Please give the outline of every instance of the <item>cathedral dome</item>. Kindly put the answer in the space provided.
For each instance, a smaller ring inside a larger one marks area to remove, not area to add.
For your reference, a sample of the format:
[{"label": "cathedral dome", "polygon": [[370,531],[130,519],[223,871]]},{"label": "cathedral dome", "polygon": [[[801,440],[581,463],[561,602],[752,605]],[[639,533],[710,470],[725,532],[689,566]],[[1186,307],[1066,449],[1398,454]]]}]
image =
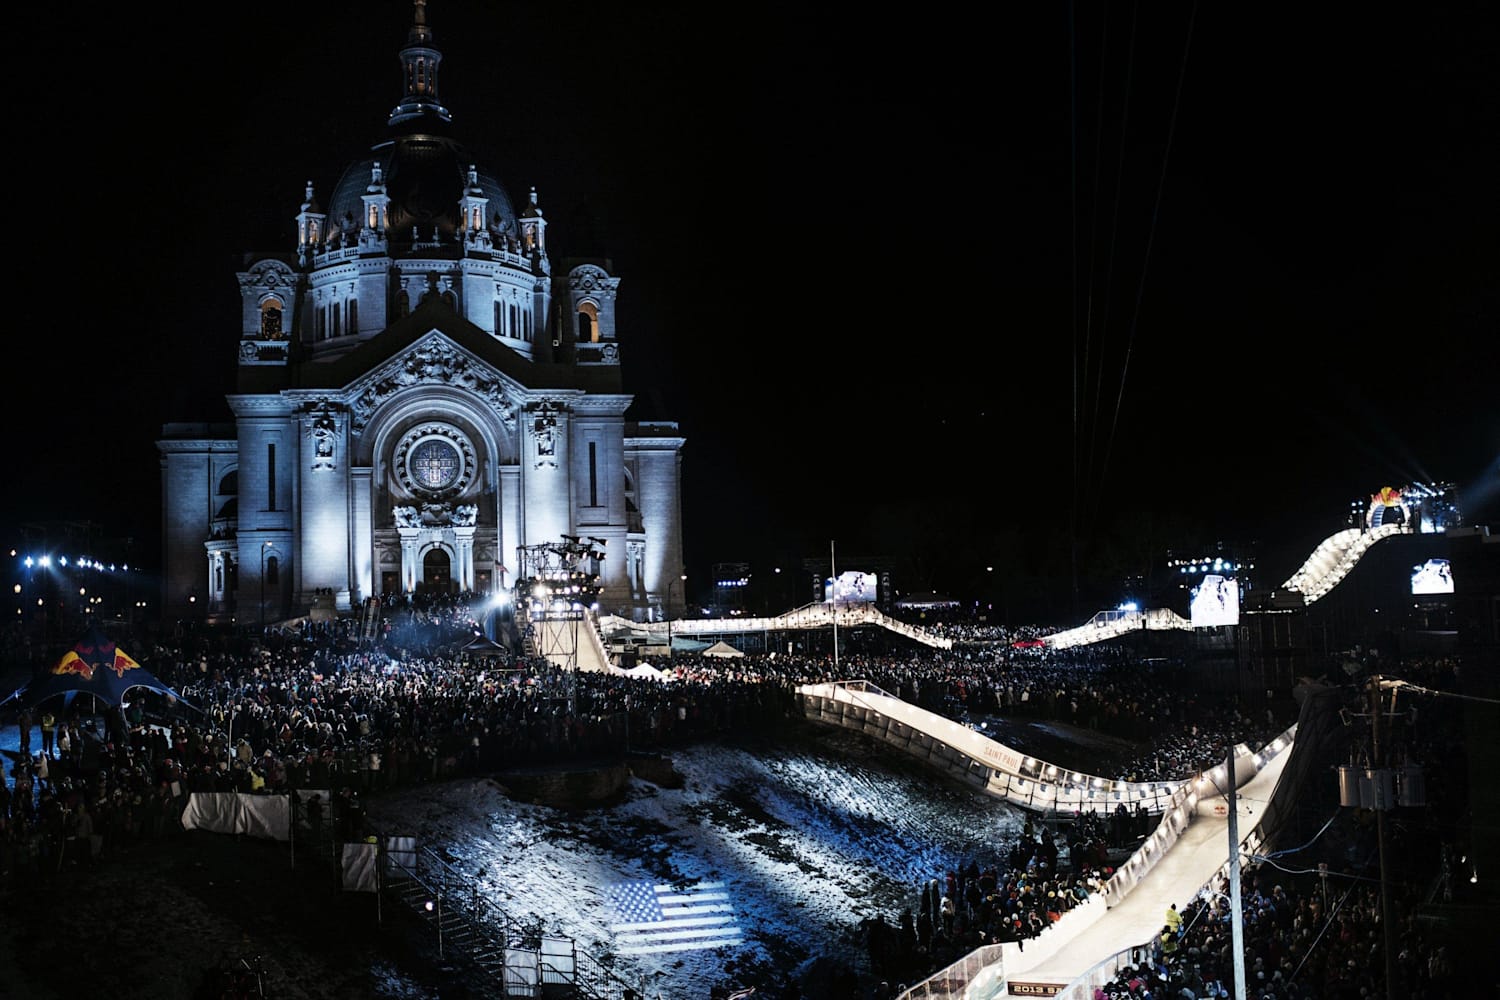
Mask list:
[{"label": "cathedral dome", "polygon": [[451,136],[452,116],[439,97],[438,76],[442,58],[426,20],[425,0],[414,0],[413,20],[399,54],[403,92],[387,122],[389,138],[371,148],[373,154],[346,169],[328,201],[327,223],[330,236],[341,234],[345,246],[353,243],[366,224],[365,195],[383,193],[389,200],[387,237],[393,247],[409,247],[414,243],[455,243],[460,236],[460,199],[468,195],[486,197],[485,226],[501,247],[518,233],[515,210],[508,195],[492,174],[479,169],[477,162]]},{"label": "cathedral dome", "polygon": [[431,242],[435,230],[439,241],[446,244],[458,239],[459,203],[467,190],[469,170],[474,166],[479,193],[488,200],[485,215],[491,234],[516,235],[516,213],[507,193],[494,176],[475,164],[456,143],[446,138],[432,135],[405,135],[375,147],[372,155],[354,163],[345,170],[328,201],[327,219],[331,232],[343,231],[345,242],[355,240],[364,224],[364,196],[370,192],[376,164],[389,199],[389,232],[392,243]]}]

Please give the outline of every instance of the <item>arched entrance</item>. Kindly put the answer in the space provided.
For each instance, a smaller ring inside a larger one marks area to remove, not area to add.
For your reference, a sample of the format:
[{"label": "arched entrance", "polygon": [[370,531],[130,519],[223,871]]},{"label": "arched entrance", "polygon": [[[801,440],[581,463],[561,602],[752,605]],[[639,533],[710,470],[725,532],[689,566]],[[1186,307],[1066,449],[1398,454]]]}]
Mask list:
[{"label": "arched entrance", "polygon": [[456,585],[452,573],[452,561],[447,551],[435,545],[424,554],[422,562],[422,574],[418,589],[427,594],[450,594],[456,592]]}]

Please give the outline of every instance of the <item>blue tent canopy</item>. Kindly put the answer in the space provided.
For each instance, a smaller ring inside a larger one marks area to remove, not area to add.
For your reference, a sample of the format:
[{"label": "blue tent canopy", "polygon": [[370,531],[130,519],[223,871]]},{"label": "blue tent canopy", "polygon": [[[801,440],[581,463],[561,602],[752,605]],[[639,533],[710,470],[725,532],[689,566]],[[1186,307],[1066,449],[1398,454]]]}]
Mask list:
[{"label": "blue tent canopy", "polygon": [[120,706],[128,690],[142,686],[186,704],[177,692],[163,683],[117,646],[115,642],[97,628],[92,628],[45,673],[11,695],[4,703],[18,702],[17,707],[29,708],[58,695],[66,695],[69,702],[78,694],[89,694],[110,707]]}]

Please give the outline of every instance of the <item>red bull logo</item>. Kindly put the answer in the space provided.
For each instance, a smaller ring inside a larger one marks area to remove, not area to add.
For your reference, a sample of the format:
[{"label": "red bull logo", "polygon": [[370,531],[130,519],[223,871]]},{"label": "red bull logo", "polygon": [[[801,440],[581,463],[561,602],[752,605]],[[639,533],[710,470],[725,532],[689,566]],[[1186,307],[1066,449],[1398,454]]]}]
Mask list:
[{"label": "red bull logo", "polygon": [[118,677],[122,678],[127,671],[136,669],[140,669],[140,664],[126,654],[116,649],[114,653],[114,657],[113,662],[110,668],[114,670]]},{"label": "red bull logo", "polygon": [[96,673],[111,670],[121,679],[127,671],[141,669],[140,664],[112,643],[95,642],[82,642],[65,654],[52,669],[53,675],[75,675],[86,681],[92,681]]},{"label": "red bull logo", "polygon": [[79,675],[86,681],[92,680],[95,667],[86,661],[75,651],[68,651],[52,669],[54,675]]},{"label": "red bull logo", "polygon": [[1400,490],[1387,486],[1382,488],[1379,492],[1372,497],[1373,501],[1386,506],[1394,506],[1402,503],[1402,495]]}]

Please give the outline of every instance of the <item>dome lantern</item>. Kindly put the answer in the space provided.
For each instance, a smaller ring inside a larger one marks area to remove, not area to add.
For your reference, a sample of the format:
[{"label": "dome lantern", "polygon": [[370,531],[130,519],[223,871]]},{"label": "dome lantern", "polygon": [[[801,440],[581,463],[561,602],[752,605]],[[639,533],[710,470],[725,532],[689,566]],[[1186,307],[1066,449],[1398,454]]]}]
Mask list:
[{"label": "dome lantern", "polygon": [[432,33],[426,22],[425,12],[426,0],[414,0],[414,21],[408,32],[406,44],[398,54],[402,67],[403,91],[402,98],[387,120],[390,126],[401,126],[406,130],[440,129],[451,124],[451,113],[440,103],[438,88],[438,73],[442,55],[432,44]]}]

